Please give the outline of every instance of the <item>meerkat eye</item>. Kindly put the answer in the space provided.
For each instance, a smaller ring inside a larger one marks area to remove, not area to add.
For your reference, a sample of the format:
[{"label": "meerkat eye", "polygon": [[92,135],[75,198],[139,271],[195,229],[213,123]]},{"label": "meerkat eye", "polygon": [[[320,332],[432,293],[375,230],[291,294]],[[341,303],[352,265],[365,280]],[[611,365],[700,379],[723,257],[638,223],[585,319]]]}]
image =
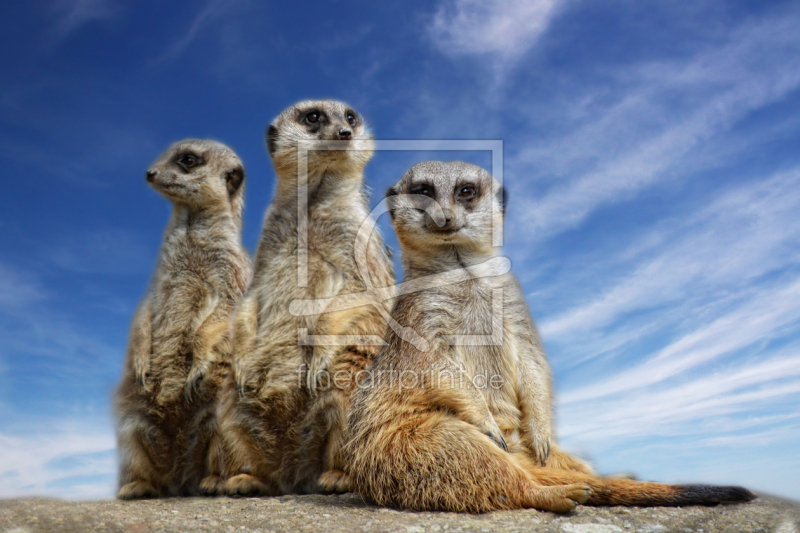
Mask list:
[{"label": "meerkat eye", "polygon": [[352,113],[347,113],[346,115],[346,119],[348,123],[352,126],[354,126],[356,122],[355,115]]},{"label": "meerkat eye", "polygon": [[312,111],[306,115],[306,118],[307,122],[312,123],[317,123],[319,120],[320,116],[319,112],[315,111]]},{"label": "meerkat eye", "polygon": [[199,159],[196,155],[190,153],[182,156],[178,162],[188,168],[191,168],[198,165]]},{"label": "meerkat eye", "polygon": [[411,188],[411,194],[417,194],[427,196],[433,198],[435,197],[435,189],[432,185],[424,184],[420,184]]},{"label": "meerkat eye", "polygon": [[470,199],[474,197],[476,193],[474,185],[470,184],[466,184],[459,188],[458,195],[459,199]]}]

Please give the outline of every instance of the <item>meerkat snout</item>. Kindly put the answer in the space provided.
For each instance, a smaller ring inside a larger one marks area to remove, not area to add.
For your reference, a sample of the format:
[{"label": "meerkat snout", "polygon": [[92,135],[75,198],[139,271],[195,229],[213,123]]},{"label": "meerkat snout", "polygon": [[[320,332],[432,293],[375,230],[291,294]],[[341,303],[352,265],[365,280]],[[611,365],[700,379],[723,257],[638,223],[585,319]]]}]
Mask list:
[{"label": "meerkat snout", "polygon": [[146,179],[149,183],[153,183],[154,179],[158,172],[154,169],[150,169],[146,171]]},{"label": "meerkat snout", "polygon": [[352,136],[352,132],[348,129],[344,128],[340,128],[338,132],[338,135],[341,140],[350,140]]},{"label": "meerkat snout", "polygon": [[446,208],[442,208],[443,219],[435,219],[426,213],[426,222],[429,228],[434,231],[453,231],[459,229],[455,227],[454,219],[454,215],[451,209]]}]

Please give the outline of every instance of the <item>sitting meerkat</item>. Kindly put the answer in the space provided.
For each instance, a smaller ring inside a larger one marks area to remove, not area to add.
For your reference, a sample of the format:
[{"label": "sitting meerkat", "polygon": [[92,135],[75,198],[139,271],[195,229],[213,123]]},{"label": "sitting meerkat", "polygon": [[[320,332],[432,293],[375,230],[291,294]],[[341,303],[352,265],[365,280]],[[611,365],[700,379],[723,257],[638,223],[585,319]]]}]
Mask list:
[{"label": "sitting meerkat", "polygon": [[118,498],[125,499],[199,494],[200,480],[218,470],[221,449],[215,415],[215,400],[223,379],[229,373],[231,344],[230,323],[233,311],[244,292],[251,273],[250,258],[240,242],[245,174],[241,161],[230,148],[214,141],[189,139],[173,144],[146,173],[147,182],[173,203],[173,212],[167,227],[151,286],[134,316],[121,382],[116,392],[115,401],[120,469]]},{"label": "sitting meerkat", "polygon": [[[666,485],[597,477],[583,464],[552,445],[550,371],[518,283],[509,271],[495,268],[501,259],[491,240],[492,227],[502,222],[503,187],[482,168],[463,162],[427,162],[414,165],[388,193],[393,223],[401,246],[406,277],[400,288],[391,317],[402,326],[411,328],[428,343],[421,350],[413,337],[391,331],[369,370],[370,377],[361,381],[349,416],[347,453],[351,486],[370,502],[406,509],[479,512],[528,507],[565,513],[583,502],[592,505],[682,505],[745,501],[755,497],[743,488],[694,485]],[[414,283],[423,290],[407,289]],[[429,208],[436,203],[441,212]]]},{"label": "sitting meerkat", "polygon": [[[363,169],[372,156],[374,142],[360,115],[344,103],[325,100],[300,102],[283,111],[267,129],[267,147],[277,175],[276,192],[266,215],[257,251],[253,281],[234,319],[233,371],[220,394],[220,424],[225,444],[225,485],[204,487],[206,493],[246,496],[317,492],[345,492],[349,486],[341,455],[347,412],[358,375],[371,361],[380,346],[365,341],[383,335],[389,310],[373,305],[318,312],[297,316],[289,312],[292,302],[363,293],[372,287],[388,287],[394,284],[391,261],[378,233],[360,237],[360,227],[371,222],[363,180]],[[331,336],[337,336],[345,341],[331,344]],[[308,342],[305,335],[313,335],[315,342]]]}]

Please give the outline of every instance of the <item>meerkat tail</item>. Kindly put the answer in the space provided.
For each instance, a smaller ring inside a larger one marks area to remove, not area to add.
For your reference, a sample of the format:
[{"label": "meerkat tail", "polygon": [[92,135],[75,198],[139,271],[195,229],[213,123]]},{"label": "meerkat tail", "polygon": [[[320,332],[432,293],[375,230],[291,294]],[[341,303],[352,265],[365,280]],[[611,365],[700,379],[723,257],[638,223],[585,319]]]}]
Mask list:
[{"label": "meerkat tail", "polygon": [[491,439],[463,421],[453,419],[448,415],[427,415],[416,422],[405,423],[400,427],[382,429],[368,436],[369,441],[375,439],[371,445],[357,447],[352,458],[350,471],[353,488],[369,500],[381,505],[414,510],[435,510],[479,513],[505,509],[532,508],[557,512],[568,512],[588,498],[589,488],[583,483],[570,483],[560,486],[543,486],[534,482],[533,478],[517,461],[517,456],[501,450]]},{"label": "meerkat tail", "polygon": [[596,506],[624,505],[629,506],[662,506],[715,505],[723,503],[736,503],[747,502],[755,499],[756,495],[744,488],[736,486],[720,486],[696,484],[672,485],[613,478],[606,478],[550,468],[533,467],[526,470],[542,485],[561,485],[575,483],[585,483],[593,490],[585,504]]}]

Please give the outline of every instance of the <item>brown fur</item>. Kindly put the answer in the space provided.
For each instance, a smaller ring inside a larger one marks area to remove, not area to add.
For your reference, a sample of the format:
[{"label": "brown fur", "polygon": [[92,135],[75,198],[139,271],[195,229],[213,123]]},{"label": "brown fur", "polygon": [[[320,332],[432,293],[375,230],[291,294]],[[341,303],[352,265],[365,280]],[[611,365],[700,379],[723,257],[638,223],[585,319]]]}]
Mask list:
[{"label": "brown fur", "polygon": [[[461,269],[477,274],[454,283],[441,283],[415,293],[400,292],[392,316],[400,325],[412,328],[431,345],[426,352],[389,331],[386,345],[377,356],[354,401],[349,420],[348,456],[352,486],[371,502],[407,509],[480,512],[527,507],[564,513],[582,502],[594,505],[671,505],[702,504],[753,499],[747,490],[734,487],[672,486],[593,476],[586,465],[551,445],[550,371],[516,279],[509,273],[493,276],[478,276],[479,264],[496,259],[497,250],[491,246],[490,227],[503,210],[501,185],[481,168],[462,162],[415,164],[388,193],[394,204],[393,221],[403,253],[407,281]],[[487,335],[496,332],[501,342],[463,342],[456,335]],[[432,198],[442,210],[421,210]]]},{"label": "brown fur", "polygon": [[[394,285],[391,264],[379,234],[357,240],[358,230],[370,216],[363,184],[363,168],[372,156],[373,140],[359,116],[345,104],[332,101],[301,102],[285,110],[267,130],[267,144],[278,178],[275,195],[267,212],[257,252],[254,280],[235,318],[234,373],[224,385],[220,400],[220,421],[226,445],[225,494],[244,495],[347,491],[349,486],[340,452],[356,374],[365,368],[379,348],[354,341],[349,346],[299,345],[298,330],[305,327],[311,335],[381,335],[386,325],[377,309],[371,305],[298,317],[289,312],[292,301],[323,298],[362,292],[368,288],[357,267],[354,254],[364,251],[370,283],[377,288]],[[308,287],[300,287],[298,270],[298,240],[299,228],[298,190],[300,186],[308,187]],[[357,150],[315,151],[308,152],[308,178],[298,177],[298,143],[306,141],[340,141],[350,136],[349,145]],[[315,110],[319,118],[312,123],[308,115]]]},{"label": "brown fur", "polygon": [[[212,141],[186,140],[172,145],[148,170],[147,177],[155,189],[173,202],[173,212],[165,234],[152,284],[134,317],[122,378],[115,397],[120,468],[118,497],[122,499],[198,494],[203,477],[219,473],[220,445],[215,414],[215,396],[230,367],[230,317],[248,282],[251,268],[240,238],[244,188],[244,170],[238,156],[227,147]],[[203,483],[214,483],[214,476]]]}]

